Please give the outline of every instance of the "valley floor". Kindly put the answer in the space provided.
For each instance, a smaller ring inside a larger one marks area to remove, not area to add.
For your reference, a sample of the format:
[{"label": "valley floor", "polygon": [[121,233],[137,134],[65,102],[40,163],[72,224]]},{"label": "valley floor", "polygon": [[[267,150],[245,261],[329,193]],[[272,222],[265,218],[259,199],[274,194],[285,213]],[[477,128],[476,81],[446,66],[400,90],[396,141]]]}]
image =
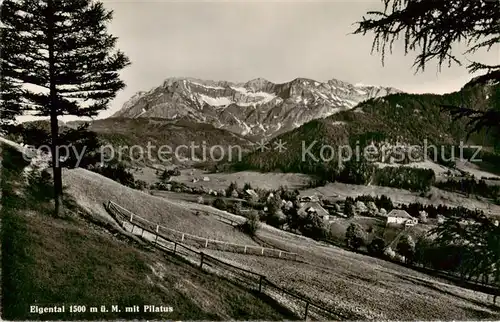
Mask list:
[{"label": "valley floor", "polygon": [[[197,169],[186,169],[181,171],[181,176],[172,177],[173,181],[185,184],[190,187],[203,187],[214,190],[226,189],[232,182],[236,182],[242,188],[246,182],[253,187],[270,190],[277,189],[281,186],[286,186],[290,189],[305,189],[312,178],[308,175],[291,173],[263,173],[251,171],[245,171],[229,173],[209,173],[205,171]],[[158,181],[155,169],[145,167],[139,172],[134,173],[135,178],[145,181],[152,184]],[[207,177],[210,181],[203,181],[203,177]],[[193,182],[193,178],[200,181]]]}]

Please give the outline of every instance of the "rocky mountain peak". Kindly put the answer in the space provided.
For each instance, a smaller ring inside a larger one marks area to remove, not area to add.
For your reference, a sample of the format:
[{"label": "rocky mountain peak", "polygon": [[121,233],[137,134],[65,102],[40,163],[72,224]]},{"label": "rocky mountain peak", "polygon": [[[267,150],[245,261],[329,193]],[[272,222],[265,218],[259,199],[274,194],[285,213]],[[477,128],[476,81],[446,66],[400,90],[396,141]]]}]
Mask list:
[{"label": "rocky mountain peak", "polygon": [[153,117],[171,119],[187,119],[197,122],[204,122],[242,135],[263,136],[273,136],[288,131],[314,119],[321,118],[352,108],[364,100],[399,92],[398,90],[391,88],[363,86],[355,86],[349,83],[334,79],[322,82],[300,77],[286,83],[276,84],[263,78],[256,78],[245,83],[205,80],[187,77],[172,77],[165,80],[162,85],[149,91],[136,94],[113,116],[134,118],[141,117]]}]

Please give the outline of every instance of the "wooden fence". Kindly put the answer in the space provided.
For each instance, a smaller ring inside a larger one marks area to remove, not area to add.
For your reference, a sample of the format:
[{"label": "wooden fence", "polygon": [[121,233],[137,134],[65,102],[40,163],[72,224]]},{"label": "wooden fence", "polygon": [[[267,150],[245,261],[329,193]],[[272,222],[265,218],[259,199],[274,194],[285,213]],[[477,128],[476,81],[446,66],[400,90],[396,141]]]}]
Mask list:
[{"label": "wooden fence", "polygon": [[216,250],[253,255],[257,255],[288,260],[297,260],[297,254],[295,253],[273,248],[269,248],[257,246],[243,245],[220,241],[194,235],[171,229],[150,221],[133,213],[117,204],[111,201],[109,201],[106,207],[114,212],[115,219],[123,225],[127,225],[128,223],[134,227],[137,226],[152,231],[154,235],[159,235],[178,242],[200,248],[206,248]]},{"label": "wooden fence", "polygon": [[[248,288],[267,295],[273,298],[287,307],[300,317],[303,316],[305,320],[345,320],[350,318],[345,315],[327,308],[322,304],[313,301],[297,293],[292,290],[281,287],[270,281],[263,275],[225,262],[219,259],[197,250],[191,248],[175,240],[170,239],[166,236],[159,234],[159,226],[156,224],[156,230],[141,225],[138,221],[131,223],[132,234],[135,228],[139,229],[134,232],[152,243],[157,248],[170,254],[181,256],[201,269],[223,276],[241,284]],[[112,202],[108,202],[106,206],[107,210],[118,222],[122,224],[120,220],[115,217],[123,215],[119,209],[125,209]],[[151,238],[147,238],[146,234],[149,234]]]}]

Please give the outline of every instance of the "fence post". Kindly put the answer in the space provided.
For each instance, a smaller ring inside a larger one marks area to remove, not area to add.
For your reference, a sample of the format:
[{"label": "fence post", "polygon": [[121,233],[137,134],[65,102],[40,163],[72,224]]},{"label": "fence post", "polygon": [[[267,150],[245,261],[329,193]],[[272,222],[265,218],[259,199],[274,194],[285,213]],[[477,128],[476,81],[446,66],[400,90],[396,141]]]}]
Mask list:
[{"label": "fence post", "polygon": [[208,248],[208,239],[206,239],[205,248]]},{"label": "fence post", "polygon": [[244,251],[245,255],[247,251],[247,246],[245,244]]},{"label": "fence post", "polygon": [[204,257],[204,253],[203,252],[199,253],[201,254],[200,267],[199,265],[200,269],[202,269]]},{"label": "fence post", "polygon": [[143,237],[144,229],[143,227],[141,234],[141,237]]},{"label": "fence post", "polygon": [[305,320],[307,320],[308,312],[309,302],[306,302],[305,313],[304,321]]},{"label": "fence post", "polygon": [[131,213],[130,222],[132,222],[133,218],[134,215],[132,214]]},{"label": "fence post", "polygon": [[261,255],[264,255],[264,248],[262,248]]},{"label": "fence post", "polygon": [[184,232],[182,235],[181,241],[184,241]]},{"label": "fence post", "polygon": [[173,252],[175,256],[177,245],[177,243],[174,243],[174,251]]},{"label": "fence post", "polygon": [[281,258],[282,252],[280,250],[279,254],[279,258]]},{"label": "fence post", "polygon": [[133,226],[132,229],[131,233],[133,234],[135,226],[134,224],[131,225]]},{"label": "fence post", "polygon": [[154,245],[156,245],[158,237],[158,235],[155,235]]},{"label": "fence post", "polygon": [[261,293],[262,288],[263,276],[264,275],[260,275],[259,284],[259,293]]},{"label": "fence post", "polygon": [[157,234],[159,231],[159,225],[157,225],[156,230]]}]

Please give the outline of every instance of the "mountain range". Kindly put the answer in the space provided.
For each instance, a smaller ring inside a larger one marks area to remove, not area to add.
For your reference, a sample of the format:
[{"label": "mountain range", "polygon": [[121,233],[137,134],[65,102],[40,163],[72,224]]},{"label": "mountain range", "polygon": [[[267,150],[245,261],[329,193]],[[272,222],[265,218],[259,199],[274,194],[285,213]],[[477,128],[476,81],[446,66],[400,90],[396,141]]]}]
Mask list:
[{"label": "mountain range", "polygon": [[[270,171],[276,170],[312,173],[317,173],[321,163],[301,161],[302,145],[317,142],[313,149],[315,155],[321,153],[320,148],[325,145],[355,145],[360,141],[362,145],[374,141],[381,145],[422,145],[425,141],[438,146],[456,146],[462,143],[483,146],[485,154],[499,148],[498,139],[494,133],[481,132],[467,138],[467,119],[454,120],[450,114],[442,111],[441,105],[467,106],[483,110],[492,106],[500,90],[500,84],[473,85],[473,82],[464,86],[461,90],[443,95],[433,94],[407,94],[396,89],[376,86],[354,85],[336,80],[321,83],[313,80],[299,78],[284,84],[275,84],[263,79],[258,79],[242,84],[220,81],[206,81],[190,78],[169,78],[162,85],[147,92],[139,92],[125,104],[122,109],[110,118],[91,122],[90,130],[94,131],[106,142],[116,146],[144,145],[148,142],[158,145],[168,145],[174,148],[191,142],[225,146],[236,144],[248,153],[241,163],[240,167]],[[255,150],[255,142],[262,139],[272,146],[280,139],[287,144],[286,153],[279,153],[273,149],[262,151]],[[79,121],[65,124],[73,127],[83,122]]]},{"label": "mountain range", "polygon": [[244,83],[235,83],[224,81],[211,81],[192,78],[167,78],[162,85],[145,92],[139,92],[126,102],[120,110],[111,117],[118,118],[160,118],[172,120],[186,120],[190,122],[208,123],[218,128],[249,137],[269,138],[294,129],[312,120],[329,116],[339,112],[349,110],[365,100],[402,92],[394,88],[353,84],[334,79],[324,82],[303,78],[298,78],[286,83],[276,84],[262,78],[258,78]]},{"label": "mountain range", "polygon": [[[453,147],[454,155],[457,159],[460,155],[459,145],[464,145],[464,158],[471,158],[469,147],[482,146],[480,155],[476,157],[482,162],[475,162],[477,166],[494,173],[500,173],[498,165],[500,160],[497,156],[499,136],[496,132],[483,130],[468,137],[467,134],[470,129],[467,118],[455,119],[440,106],[466,106],[483,111],[495,105],[495,92],[500,94],[500,83],[490,85],[466,85],[459,91],[442,95],[432,94],[415,94],[399,93],[364,101],[352,109],[334,114],[325,118],[313,120],[298,128],[273,138],[267,142],[269,149],[263,150],[256,150],[246,156],[242,162],[236,166],[238,170],[251,169],[263,171],[275,171],[309,173],[313,174],[326,173],[338,159],[337,155],[332,162],[315,161],[314,158],[308,157],[304,160],[304,145],[315,158],[323,154],[322,147],[327,146],[337,147],[344,145],[353,148],[373,144],[379,148],[395,146],[423,148],[427,146],[431,152],[439,154],[446,158],[450,158],[450,148]],[[278,142],[286,142],[286,153],[281,153],[274,148]]]}]

